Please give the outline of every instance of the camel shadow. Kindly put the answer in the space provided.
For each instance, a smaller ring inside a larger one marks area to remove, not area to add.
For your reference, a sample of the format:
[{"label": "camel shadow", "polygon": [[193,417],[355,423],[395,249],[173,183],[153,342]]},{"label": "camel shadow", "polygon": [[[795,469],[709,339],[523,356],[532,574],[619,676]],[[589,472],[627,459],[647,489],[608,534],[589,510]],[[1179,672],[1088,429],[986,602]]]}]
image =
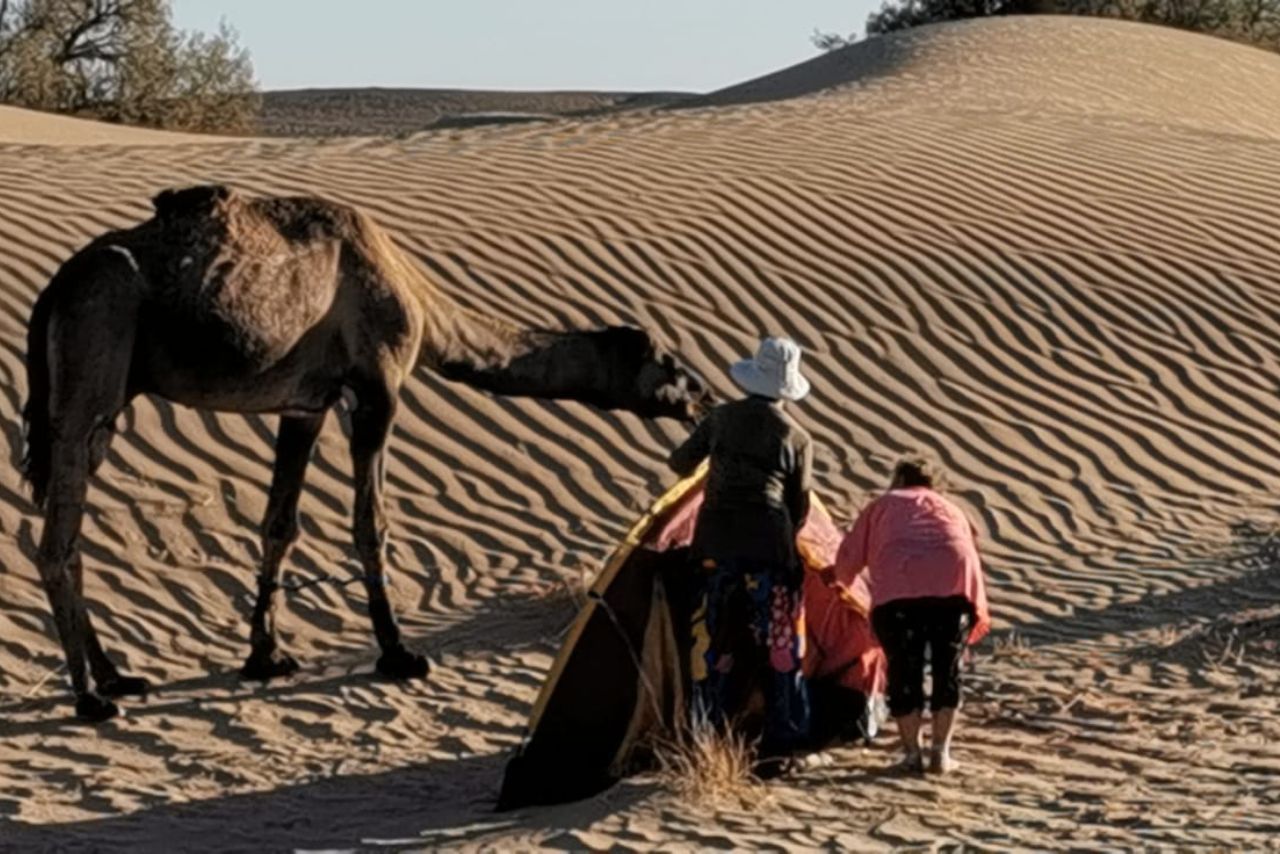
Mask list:
[{"label": "camel shadow", "polygon": [[[219,850],[271,851],[308,849],[378,851],[418,850],[459,843],[482,844],[491,837],[543,836],[588,827],[606,816],[629,807],[652,795],[652,786],[622,785],[599,797],[561,807],[498,814],[493,810],[505,755],[496,753],[438,761],[370,775],[335,777],[295,786],[186,803],[162,804],[126,815],[53,825],[31,825],[0,817],[0,833],[6,850],[54,850],[70,852],[166,852],[215,848]],[[566,837],[563,848],[580,847]]]},{"label": "camel shadow", "polygon": [[[127,702],[129,718],[140,718],[167,714],[180,707],[188,711],[206,701],[221,705],[249,699],[286,700],[299,694],[330,694],[360,682],[373,686],[413,685],[379,676],[373,669],[378,652],[371,636],[366,650],[345,650],[323,656],[303,648],[294,650],[303,666],[298,674],[266,683],[242,680],[235,668],[153,684],[147,700],[137,703]],[[460,620],[441,625],[420,626],[411,614],[405,616],[404,637],[411,647],[423,651],[438,662],[441,657],[463,659],[478,653],[506,652],[537,646],[556,645],[577,612],[568,598],[555,597],[529,597],[488,602]],[[32,698],[21,698],[0,702],[0,738],[34,734],[52,734],[91,728],[66,716],[72,699],[69,691]],[[37,715],[45,719],[14,723],[13,717]],[[529,711],[523,704],[518,711]]]}]

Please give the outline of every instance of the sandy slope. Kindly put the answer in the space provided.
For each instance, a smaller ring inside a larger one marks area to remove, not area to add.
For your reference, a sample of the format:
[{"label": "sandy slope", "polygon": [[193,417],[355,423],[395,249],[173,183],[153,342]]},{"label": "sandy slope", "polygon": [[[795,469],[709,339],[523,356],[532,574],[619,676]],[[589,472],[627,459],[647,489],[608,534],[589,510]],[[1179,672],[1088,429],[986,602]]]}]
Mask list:
[{"label": "sandy slope", "polygon": [[[799,411],[823,448],[816,463],[824,494],[846,516],[884,482],[895,453],[913,445],[937,448],[954,472],[955,493],[983,528],[998,631],[980,651],[960,756],[966,767],[954,783],[892,778],[888,746],[838,754],[836,765],[775,789],[765,809],[680,804],[643,779],[581,805],[496,817],[488,812],[501,769],[573,608],[562,587],[589,569],[667,478],[661,465],[679,430],[572,406],[497,399],[422,377],[408,386],[389,470],[397,596],[409,633],[437,662],[431,682],[410,689],[371,680],[372,648],[358,587],[317,586],[292,594],[280,622],[305,671],[266,690],[237,684],[270,459],[270,423],[137,403],[94,491],[84,539],[94,617],[114,654],[163,690],[96,732],[68,723],[61,680],[41,681],[62,660],[30,557],[38,523],[9,468],[0,489],[0,849],[59,842],[92,850],[218,845],[255,849],[476,845],[841,844],[862,849],[946,840],[984,847],[1191,845],[1260,848],[1278,827],[1275,629],[1280,580],[1269,538],[1280,480],[1279,350],[1270,321],[1280,307],[1280,57],[1182,33],[1082,19],[1009,19],[938,28],[863,47],[753,85],[748,106],[429,134],[401,141],[265,142],[137,148],[0,147],[0,420],[16,445],[27,309],[57,262],[93,233],[146,216],[151,193],[170,184],[221,179],[258,192],[316,192],[363,205],[394,230],[461,301],[523,322],[579,324],[626,320],[654,326],[727,391],[721,367],[765,332],[790,332],[806,346],[816,393]],[[304,534],[288,578],[349,574],[347,461],[335,420],[309,473]]]},{"label": "sandy slope", "polygon": [[0,105],[0,145],[52,145],[73,147],[106,145],[123,146],[188,144],[227,141],[216,137],[172,132],[118,125]]}]

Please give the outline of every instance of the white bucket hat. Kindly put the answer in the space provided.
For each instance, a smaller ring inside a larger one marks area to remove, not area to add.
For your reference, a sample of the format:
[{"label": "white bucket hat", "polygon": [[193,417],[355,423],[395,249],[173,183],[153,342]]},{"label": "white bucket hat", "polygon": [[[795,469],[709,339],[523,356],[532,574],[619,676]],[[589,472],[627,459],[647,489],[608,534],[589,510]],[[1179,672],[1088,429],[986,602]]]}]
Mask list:
[{"label": "white bucket hat", "polygon": [[730,374],[734,381],[747,392],[771,398],[797,401],[806,396],[810,389],[810,382],[800,373],[801,349],[791,338],[763,338],[754,357],[733,363],[730,368]]}]

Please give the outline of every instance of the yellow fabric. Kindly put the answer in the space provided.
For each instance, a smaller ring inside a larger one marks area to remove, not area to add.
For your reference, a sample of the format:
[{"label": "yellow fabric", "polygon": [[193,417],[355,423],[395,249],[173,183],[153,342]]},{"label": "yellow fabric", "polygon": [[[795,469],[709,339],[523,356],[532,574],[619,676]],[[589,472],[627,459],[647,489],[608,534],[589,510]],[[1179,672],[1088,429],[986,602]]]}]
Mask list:
[{"label": "yellow fabric", "polygon": [[711,640],[706,625],[707,610],[705,601],[694,610],[692,617],[691,678],[696,682],[704,681],[708,675],[706,657],[710,647]]}]

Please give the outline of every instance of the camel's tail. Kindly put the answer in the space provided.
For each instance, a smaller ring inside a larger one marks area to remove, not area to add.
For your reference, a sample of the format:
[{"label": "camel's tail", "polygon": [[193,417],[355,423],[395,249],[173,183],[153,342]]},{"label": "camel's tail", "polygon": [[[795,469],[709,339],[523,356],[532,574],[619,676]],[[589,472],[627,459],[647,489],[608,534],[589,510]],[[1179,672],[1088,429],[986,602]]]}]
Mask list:
[{"label": "camel's tail", "polygon": [[29,322],[27,360],[28,397],[22,412],[25,448],[21,460],[20,468],[23,478],[31,485],[33,502],[43,509],[51,474],[51,457],[52,441],[49,408],[50,383],[48,357],[48,331],[53,301],[50,297],[50,289],[45,289],[37,299]]}]

